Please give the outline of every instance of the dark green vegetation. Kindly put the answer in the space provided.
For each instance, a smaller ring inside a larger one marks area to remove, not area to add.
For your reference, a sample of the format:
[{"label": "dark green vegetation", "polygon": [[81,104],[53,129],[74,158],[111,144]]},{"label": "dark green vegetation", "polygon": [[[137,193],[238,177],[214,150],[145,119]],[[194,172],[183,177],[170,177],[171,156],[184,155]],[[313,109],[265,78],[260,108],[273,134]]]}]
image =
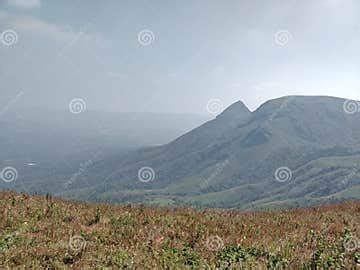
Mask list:
[{"label": "dark green vegetation", "polygon": [[271,212],[241,213],[234,211],[196,211],[192,209],[163,209],[140,206],[116,206],[83,204],[58,200],[50,197],[37,197],[12,193],[0,193],[0,268],[21,269],[152,269],[356,269],[360,262],[359,241],[360,202],[351,202],[314,208]]}]

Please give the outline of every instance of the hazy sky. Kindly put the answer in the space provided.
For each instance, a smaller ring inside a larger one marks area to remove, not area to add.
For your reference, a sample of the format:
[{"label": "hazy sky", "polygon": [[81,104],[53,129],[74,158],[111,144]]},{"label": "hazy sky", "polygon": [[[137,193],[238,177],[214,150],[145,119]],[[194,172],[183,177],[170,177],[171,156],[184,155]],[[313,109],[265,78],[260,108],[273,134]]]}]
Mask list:
[{"label": "hazy sky", "polygon": [[[219,99],[226,106],[238,100],[244,101],[252,110],[268,99],[290,94],[331,95],[360,100],[360,0],[352,0],[143,0],[0,0],[0,33],[4,33],[0,45],[0,108],[9,105],[67,109],[70,101],[75,98],[85,99],[88,110],[169,112],[186,113],[206,113],[206,105],[210,99]],[[144,29],[151,31],[149,36],[138,39]]]}]

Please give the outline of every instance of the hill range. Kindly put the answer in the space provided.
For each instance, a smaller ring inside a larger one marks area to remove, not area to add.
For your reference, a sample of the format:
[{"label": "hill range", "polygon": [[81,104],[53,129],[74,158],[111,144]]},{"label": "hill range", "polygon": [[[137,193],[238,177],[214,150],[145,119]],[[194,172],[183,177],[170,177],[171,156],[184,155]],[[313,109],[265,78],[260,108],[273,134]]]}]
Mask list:
[{"label": "hill range", "polygon": [[257,209],[314,205],[329,202],[360,198],[360,179],[359,175],[360,147],[360,115],[357,111],[349,112],[345,106],[358,104],[348,104],[346,100],[332,97],[314,96],[289,96],[268,101],[252,112],[240,101],[230,106],[214,119],[208,122],[165,145],[145,148],[124,155],[120,154],[94,161],[72,184],[70,188],[62,191],[54,185],[52,190],[55,194],[69,198],[93,201],[122,203],[127,202],[166,205],[189,205],[193,206],[247,209],[253,208]]}]

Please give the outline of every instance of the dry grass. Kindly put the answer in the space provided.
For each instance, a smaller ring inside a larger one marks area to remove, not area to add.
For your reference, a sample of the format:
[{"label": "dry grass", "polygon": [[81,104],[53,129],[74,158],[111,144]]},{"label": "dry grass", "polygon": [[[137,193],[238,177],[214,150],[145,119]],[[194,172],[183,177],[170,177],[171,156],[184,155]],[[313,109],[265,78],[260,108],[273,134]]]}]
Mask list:
[{"label": "dry grass", "polygon": [[117,206],[86,204],[8,192],[1,192],[0,197],[0,268],[32,268],[62,269],[66,268],[83,269],[125,269],[213,269],[217,268],[272,269],[314,269],[331,268],[358,269],[360,260],[359,244],[360,201],[316,208],[273,212],[241,213],[233,211],[198,211],[191,209],[162,209],[137,206]]}]

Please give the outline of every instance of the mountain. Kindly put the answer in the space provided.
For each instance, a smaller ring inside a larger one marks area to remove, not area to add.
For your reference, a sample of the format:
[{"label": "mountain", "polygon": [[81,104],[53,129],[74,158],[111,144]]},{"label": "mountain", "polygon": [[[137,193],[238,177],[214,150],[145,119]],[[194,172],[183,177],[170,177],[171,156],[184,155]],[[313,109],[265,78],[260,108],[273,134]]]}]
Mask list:
[{"label": "mountain", "polygon": [[[96,163],[84,173],[71,190],[60,194],[66,196],[88,200],[112,202],[141,202],[165,204],[187,204],[201,206],[236,208],[245,208],[299,206],[316,204],[321,202],[353,198],[360,199],[360,178],[358,173],[360,157],[360,113],[349,114],[344,111],[344,99],[329,97],[290,96],[272,100],[263,104],[255,112],[250,112],[241,101],[233,104],[217,117],[173,141],[163,146],[145,148],[124,156],[114,156]],[[144,167],[151,167],[155,176],[150,182],[144,183],[138,179],[139,170]],[[284,174],[288,181],[281,181]],[[281,168],[285,170],[281,176]],[[276,178],[275,172],[280,173]]]},{"label": "mountain", "polygon": [[79,114],[73,114],[69,111],[61,111],[38,109],[14,109],[0,113],[0,169],[10,166],[15,168],[18,172],[18,179],[10,183],[6,183],[0,180],[0,189],[11,189],[28,192],[47,192],[56,193],[62,191],[65,183],[85,165],[87,167],[97,160],[129,152],[144,146],[155,145],[160,145],[168,142],[208,120],[206,116],[186,114],[132,113],[85,111]]},{"label": "mountain", "polygon": [[[247,209],[304,206],[339,200],[360,199],[360,176],[359,172],[360,150],[360,113],[348,114],[344,109],[345,99],[329,97],[289,96],[268,101],[252,112],[241,102],[234,103],[215,119],[208,122],[165,145],[145,148],[126,154],[116,154],[95,161],[78,175],[69,188],[63,189],[55,185],[49,190],[59,196],[85,200],[108,202],[134,202],[167,205],[185,205]],[[149,167],[147,171],[140,170],[145,167]]]}]

